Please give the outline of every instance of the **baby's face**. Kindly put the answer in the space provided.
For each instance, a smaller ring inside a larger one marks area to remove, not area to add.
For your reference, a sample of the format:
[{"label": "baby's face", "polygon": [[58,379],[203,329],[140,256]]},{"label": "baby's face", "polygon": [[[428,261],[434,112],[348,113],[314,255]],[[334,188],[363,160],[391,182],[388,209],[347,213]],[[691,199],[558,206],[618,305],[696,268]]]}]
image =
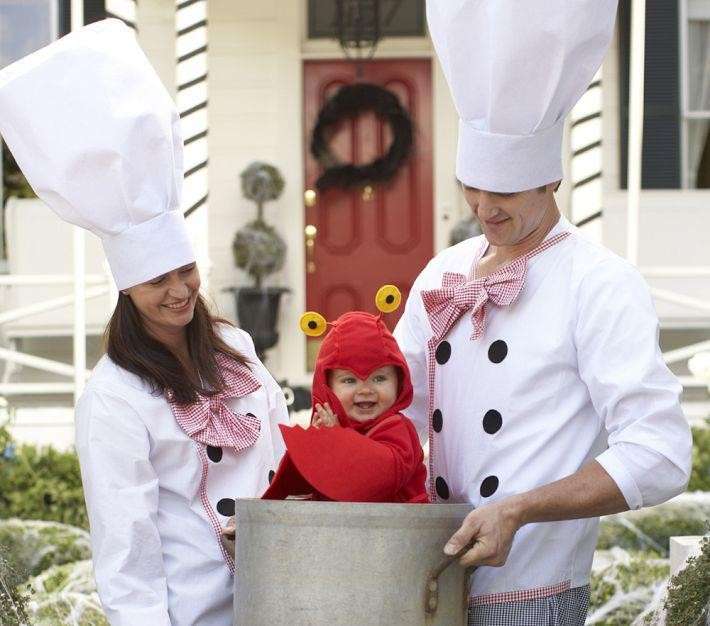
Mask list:
[{"label": "baby's face", "polygon": [[378,416],[391,407],[397,398],[398,386],[398,376],[395,366],[387,365],[374,371],[365,379],[358,378],[352,371],[341,369],[335,369],[329,372],[328,383],[342,405],[348,417],[359,422],[365,422]]}]

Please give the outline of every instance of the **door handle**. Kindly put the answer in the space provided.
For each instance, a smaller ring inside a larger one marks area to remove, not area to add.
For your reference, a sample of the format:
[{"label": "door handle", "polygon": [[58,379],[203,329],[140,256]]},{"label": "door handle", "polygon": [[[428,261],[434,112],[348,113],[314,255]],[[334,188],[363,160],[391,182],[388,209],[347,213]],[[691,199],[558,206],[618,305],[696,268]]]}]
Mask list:
[{"label": "door handle", "polygon": [[309,188],[304,191],[304,203],[307,208],[311,208],[316,205],[317,198],[317,194],[315,190]]},{"label": "door handle", "polygon": [[307,273],[311,274],[316,272],[316,267],[314,257],[315,241],[317,233],[317,229],[315,225],[309,224],[304,228],[306,251]]}]

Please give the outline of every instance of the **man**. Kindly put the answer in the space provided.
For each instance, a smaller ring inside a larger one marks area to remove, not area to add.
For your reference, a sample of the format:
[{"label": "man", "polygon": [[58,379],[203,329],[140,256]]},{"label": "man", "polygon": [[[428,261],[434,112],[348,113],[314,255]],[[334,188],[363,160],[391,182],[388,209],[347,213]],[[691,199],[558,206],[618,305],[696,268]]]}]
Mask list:
[{"label": "man", "polygon": [[416,279],[395,334],[412,372],[415,397],[408,416],[429,432],[430,495],[436,502],[469,502],[475,507],[444,549],[447,554],[462,552],[461,564],[478,567],[472,577],[468,623],[523,626],[584,624],[589,598],[588,584],[599,516],[661,503],[685,489],[690,471],[690,431],[679,405],[680,385],[665,366],[658,345],[658,322],[647,287],[636,269],[607,250],[583,239],[569,222],[560,216],[553,193],[561,178],[561,137],[565,116],[585,90],[600,65],[613,30],[616,0],[428,1],[429,28],[460,116],[457,174],[467,199],[484,232],[437,255]]}]

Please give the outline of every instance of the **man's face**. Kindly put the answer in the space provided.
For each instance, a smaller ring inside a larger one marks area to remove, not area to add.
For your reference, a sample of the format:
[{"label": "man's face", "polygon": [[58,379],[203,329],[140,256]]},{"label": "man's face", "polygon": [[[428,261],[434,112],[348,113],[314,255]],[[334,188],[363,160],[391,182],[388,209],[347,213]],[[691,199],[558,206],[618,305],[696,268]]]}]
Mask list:
[{"label": "man's face", "polygon": [[524,240],[539,227],[552,201],[554,206],[554,198],[551,198],[553,185],[547,185],[544,190],[536,189],[513,193],[497,193],[480,190],[462,185],[464,195],[474,214],[479,220],[484,234],[491,245],[498,246],[510,246],[518,244]]}]

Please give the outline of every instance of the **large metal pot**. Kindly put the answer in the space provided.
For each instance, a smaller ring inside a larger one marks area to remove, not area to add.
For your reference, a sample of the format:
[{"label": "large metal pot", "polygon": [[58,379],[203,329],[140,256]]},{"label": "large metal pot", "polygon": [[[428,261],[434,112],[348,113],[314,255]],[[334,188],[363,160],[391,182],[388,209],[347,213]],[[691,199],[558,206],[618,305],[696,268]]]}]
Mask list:
[{"label": "large metal pot", "polygon": [[236,567],[234,604],[235,626],[301,626],[312,625],[461,626],[466,624],[468,573],[454,559],[443,556],[442,547],[472,508],[466,505],[363,504],[288,500],[276,501],[236,499]]}]

